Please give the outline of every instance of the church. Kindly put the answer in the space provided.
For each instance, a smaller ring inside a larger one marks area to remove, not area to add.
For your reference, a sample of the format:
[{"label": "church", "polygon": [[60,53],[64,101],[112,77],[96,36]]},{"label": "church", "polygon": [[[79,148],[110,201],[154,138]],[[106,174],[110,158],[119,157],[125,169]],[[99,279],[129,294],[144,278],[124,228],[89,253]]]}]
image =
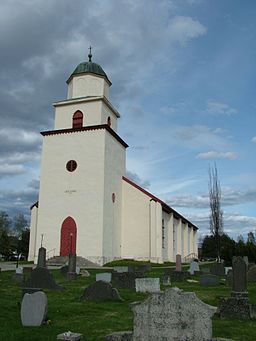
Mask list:
[{"label": "church", "polygon": [[197,257],[197,248],[196,237],[198,228],[192,223],[160,199],[126,177],[126,149],[128,145],[117,133],[118,120],[121,116],[109,100],[109,90],[111,82],[101,66],[93,62],[90,51],[88,61],[80,63],[67,80],[67,99],[53,103],[55,110],[55,124],[53,130],[41,132],[43,139],[39,199],[31,208],[31,217],[29,255],[28,260],[37,262],[38,250],[43,239],[43,245],[47,250],[47,257],[65,256],[72,252],[93,262],[102,265],[115,259],[134,259],[159,263],[175,260],[177,253],[183,257]]}]

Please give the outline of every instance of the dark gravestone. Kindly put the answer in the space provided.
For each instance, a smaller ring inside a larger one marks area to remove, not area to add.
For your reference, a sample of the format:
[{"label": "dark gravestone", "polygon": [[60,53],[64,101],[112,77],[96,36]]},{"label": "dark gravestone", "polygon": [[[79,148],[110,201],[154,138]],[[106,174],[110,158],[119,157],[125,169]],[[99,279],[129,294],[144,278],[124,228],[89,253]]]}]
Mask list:
[{"label": "dark gravestone", "polygon": [[186,280],[190,275],[188,271],[177,271],[172,268],[165,268],[164,271],[164,278],[170,277],[171,282],[178,282]]},{"label": "dark gravestone", "polygon": [[112,281],[113,285],[119,288],[126,289],[135,289],[135,279],[138,278],[142,278],[144,277],[144,273],[140,272],[131,272],[119,273],[113,272],[112,274],[112,278],[111,283]]},{"label": "dark gravestone", "polygon": [[182,271],[182,267],[181,256],[182,255],[178,254],[176,256],[176,266],[175,270],[178,271]]},{"label": "dark gravestone", "polygon": [[69,256],[68,267],[67,278],[70,280],[75,280],[77,278],[76,269],[76,254],[74,254],[70,253]]},{"label": "dark gravestone", "polygon": [[31,294],[32,294],[39,291],[43,291],[42,288],[34,288],[25,287],[21,288],[22,291],[21,296],[22,294],[22,299],[23,297],[26,293]]},{"label": "dark gravestone", "polygon": [[47,268],[46,267],[46,249],[44,247],[40,247],[39,249],[38,258],[37,267]]},{"label": "dark gravestone", "polygon": [[228,270],[228,272],[226,276],[226,285],[230,287],[234,286],[233,285],[233,270]]},{"label": "dark gravestone", "polygon": [[201,269],[202,273],[207,274],[211,273],[210,272],[210,269],[207,267],[202,267]]},{"label": "dark gravestone", "polygon": [[242,257],[234,257],[232,258],[233,276],[233,282],[232,289],[233,293],[247,293],[247,267],[246,263],[243,259]]},{"label": "dark gravestone", "polygon": [[131,331],[123,331],[119,332],[116,332],[112,334],[108,335],[104,337],[104,341],[132,341],[133,339],[133,335]]},{"label": "dark gravestone", "polygon": [[199,281],[200,279],[200,285],[205,286],[215,286],[219,284],[219,277],[211,274],[203,274],[205,275],[201,275]]},{"label": "dark gravestone", "polygon": [[139,272],[143,272],[150,271],[151,269],[151,264],[144,264],[136,266],[136,271]]},{"label": "dark gravestone", "polygon": [[122,300],[117,290],[118,289],[113,288],[111,284],[103,281],[96,281],[86,288],[81,298],[81,300],[86,301],[109,300],[117,300],[122,301]]},{"label": "dark gravestone", "polygon": [[23,273],[31,273],[33,269],[32,267],[23,267]]},{"label": "dark gravestone", "polygon": [[63,288],[57,284],[56,283],[52,275],[48,269],[41,267],[36,267],[31,273],[31,275],[24,286],[24,287],[39,288],[45,288],[58,290],[62,290]]},{"label": "dark gravestone", "polygon": [[210,270],[213,275],[222,276],[226,275],[225,274],[225,268],[223,263],[216,263],[212,264],[211,270]]},{"label": "dark gravestone", "polygon": [[247,320],[252,318],[251,310],[253,312],[253,306],[249,302],[247,288],[247,266],[245,262],[242,257],[233,257],[232,261],[233,271],[233,277],[231,297],[229,298],[220,298],[220,316],[223,318],[232,318],[242,320]]},{"label": "dark gravestone", "polygon": [[254,265],[250,267],[247,273],[247,276],[248,282],[256,282],[256,265]]},{"label": "dark gravestone", "polygon": [[41,326],[46,319],[47,311],[47,297],[44,292],[35,292],[37,293],[29,294],[25,294],[22,301],[21,308],[21,317],[22,325],[25,326]]}]

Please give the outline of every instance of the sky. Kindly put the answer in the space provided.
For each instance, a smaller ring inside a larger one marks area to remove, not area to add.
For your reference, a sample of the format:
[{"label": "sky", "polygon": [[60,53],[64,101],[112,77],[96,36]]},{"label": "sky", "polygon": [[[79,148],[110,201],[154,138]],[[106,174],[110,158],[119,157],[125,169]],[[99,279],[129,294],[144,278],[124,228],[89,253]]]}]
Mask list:
[{"label": "sky", "polygon": [[208,194],[209,170],[216,162],[222,195],[221,202],[224,215],[224,231],[235,239],[241,234],[246,238],[248,231],[256,231],[256,148],[256,2],[252,0],[99,0],[0,0],[0,119],[0,209],[12,216],[22,212],[29,219],[30,207],[38,198],[42,138],[40,131],[53,130],[54,118],[53,102],[65,99],[67,95],[66,81],[79,63],[88,60],[88,46],[92,46],[93,61],[101,65],[111,81],[110,100],[120,113],[118,133],[128,144],[127,155],[127,176],[164,201],[199,227],[199,237],[209,233],[209,201]]}]

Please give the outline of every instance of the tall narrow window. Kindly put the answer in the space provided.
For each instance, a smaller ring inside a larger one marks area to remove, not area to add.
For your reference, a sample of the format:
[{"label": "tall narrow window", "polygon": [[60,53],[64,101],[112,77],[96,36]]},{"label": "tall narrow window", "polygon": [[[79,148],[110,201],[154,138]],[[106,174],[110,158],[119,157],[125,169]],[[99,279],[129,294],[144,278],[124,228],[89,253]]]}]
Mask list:
[{"label": "tall narrow window", "polygon": [[111,125],[111,120],[110,115],[107,120],[107,123],[110,127]]},{"label": "tall narrow window", "polygon": [[83,126],[83,113],[80,111],[76,111],[73,116],[73,128],[79,128]]}]

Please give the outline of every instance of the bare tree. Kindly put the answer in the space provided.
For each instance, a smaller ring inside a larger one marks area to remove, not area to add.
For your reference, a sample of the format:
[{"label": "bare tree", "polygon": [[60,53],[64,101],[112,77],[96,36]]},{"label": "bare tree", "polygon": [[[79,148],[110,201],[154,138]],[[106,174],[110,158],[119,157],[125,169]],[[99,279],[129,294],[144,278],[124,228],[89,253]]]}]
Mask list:
[{"label": "bare tree", "polygon": [[213,167],[209,167],[209,191],[210,213],[210,230],[212,234],[215,239],[216,247],[217,258],[220,263],[220,254],[221,244],[220,242],[221,236],[223,232],[223,212],[221,209],[221,188],[220,183],[218,178],[218,174],[216,165],[215,163]]}]

